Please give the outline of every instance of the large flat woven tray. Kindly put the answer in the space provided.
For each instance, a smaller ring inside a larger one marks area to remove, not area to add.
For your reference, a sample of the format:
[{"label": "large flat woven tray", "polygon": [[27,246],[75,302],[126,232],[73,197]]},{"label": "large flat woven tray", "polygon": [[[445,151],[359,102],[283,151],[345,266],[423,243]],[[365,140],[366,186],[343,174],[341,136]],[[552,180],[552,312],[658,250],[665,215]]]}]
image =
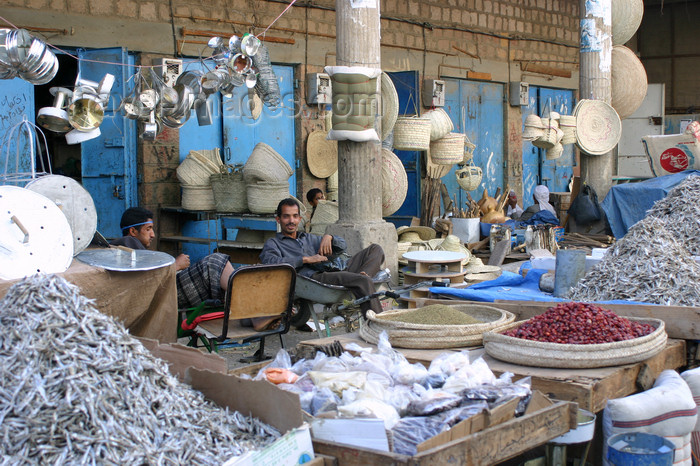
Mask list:
[{"label": "large flat woven tray", "polygon": [[483,337],[484,345],[487,354],[497,359],[511,363],[530,366],[557,368],[588,368],[613,366],[636,363],[652,357],[662,351],[667,341],[664,322],[660,319],[627,317],[629,320],[652,325],[656,330],[646,336],[618,342],[598,344],[565,344],[541,342],[507,336],[500,333],[510,328],[516,327],[524,322],[517,322],[505,328],[485,333]]},{"label": "large flat woven tray", "polygon": [[[380,333],[385,330],[393,347],[421,349],[438,349],[455,348],[481,345],[484,332],[496,330],[509,325],[515,320],[514,314],[491,306],[476,304],[464,304],[451,307],[482,321],[482,323],[463,325],[435,325],[408,323],[389,320],[378,317],[373,311],[368,311],[366,321],[361,321],[359,333],[364,340],[370,343],[376,344]],[[381,314],[382,318],[394,314],[409,313],[418,309],[390,311]]]}]

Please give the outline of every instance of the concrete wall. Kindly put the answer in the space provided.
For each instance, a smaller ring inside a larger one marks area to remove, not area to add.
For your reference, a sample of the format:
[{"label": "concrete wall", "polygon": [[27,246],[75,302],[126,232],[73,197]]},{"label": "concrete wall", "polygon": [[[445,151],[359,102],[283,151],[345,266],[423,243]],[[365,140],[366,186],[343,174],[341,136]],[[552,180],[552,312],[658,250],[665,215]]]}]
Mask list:
[{"label": "concrete wall", "polygon": [[[523,81],[543,86],[578,89],[578,0],[381,0],[382,66],[386,71],[418,70],[424,78],[448,77],[484,79],[500,82]],[[129,0],[5,0],[2,16],[19,26],[52,29],[43,33],[49,42],[58,46],[83,47],[108,47],[121,46],[142,54],[141,64],[149,64],[151,57],[181,55],[188,57],[207,56],[206,40],[213,35],[227,36],[250,31],[260,34],[289,4],[281,0],[245,1],[202,0],[198,1],[170,0],[137,1]],[[304,76],[308,72],[317,72],[335,63],[335,3],[331,0],[312,0],[294,6],[269,29],[264,38],[269,46],[273,62],[297,65],[301,103],[297,153],[301,159],[298,190],[299,198],[311,187],[323,187],[326,182],[310,175],[305,162],[305,140],[309,132],[324,127],[324,110],[305,104]],[[148,206],[180,203],[173,172],[177,162],[177,131],[168,131],[153,144],[140,143],[139,159],[142,182],[139,192],[141,203]],[[507,168],[504,182],[520,191],[522,170],[521,115],[519,107],[507,106],[504,128]]]}]

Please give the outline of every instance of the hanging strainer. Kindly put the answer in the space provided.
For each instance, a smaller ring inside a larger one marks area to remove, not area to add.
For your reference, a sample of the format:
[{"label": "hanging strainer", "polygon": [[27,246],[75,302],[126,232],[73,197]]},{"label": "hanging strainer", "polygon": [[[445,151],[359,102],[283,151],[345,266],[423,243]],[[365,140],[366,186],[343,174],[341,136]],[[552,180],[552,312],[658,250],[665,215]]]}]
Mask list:
[{"label": "hanging strainer", "polygon": [[[39,127],[25,119],[9,129],[3,142],[0,146],[0,153],[4,153],[5,159],[4,171],[0,176],[0,185],[23,184],[44,175],[51,173],[50,159],[46,137]],[[14,171],[11,171],[10,158],[13,141],[15,149],[15,158]],[[36,161],[36,149],[39,149],[41,170],[37,172]],[[43,140],[43,151],[42,153],[40,142],[37,138],[36,134],[40,134]],[[44,164],[45,159],[48,166],[48,172]],[[28,165],[22,162],[29,158]],[[22,171],[28,166],[31,171]]]}]

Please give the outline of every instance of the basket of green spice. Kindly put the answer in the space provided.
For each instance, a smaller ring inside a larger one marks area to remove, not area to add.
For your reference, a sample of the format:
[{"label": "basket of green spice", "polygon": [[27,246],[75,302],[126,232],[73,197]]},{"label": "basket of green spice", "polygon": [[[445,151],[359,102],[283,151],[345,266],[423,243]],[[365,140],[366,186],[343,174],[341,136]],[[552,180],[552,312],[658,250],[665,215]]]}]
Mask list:
[{"label": "basket of green spice", "polygon": [[377,344],[380,332],[386,331],[392,346],[404,348],[429,349],[440,349],[481,345],[484,332],[496,330],[512,323],[516,319],[513,314],[495,307],[477,304],[446,305],[437,304],[415,309],[405,309],[385,312],[378,314],[368,310],[367,320],[361,322],[359,334],[365,341]]}]

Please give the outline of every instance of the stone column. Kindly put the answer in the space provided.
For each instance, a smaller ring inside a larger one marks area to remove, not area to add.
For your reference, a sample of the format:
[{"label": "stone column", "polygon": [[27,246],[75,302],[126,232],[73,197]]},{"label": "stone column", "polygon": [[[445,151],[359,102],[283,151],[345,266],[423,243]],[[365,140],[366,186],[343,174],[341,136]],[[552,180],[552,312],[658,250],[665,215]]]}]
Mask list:
[{"label": "stone column", "polygon": [[[386,266],[390,268],[393,278],[397,278],[396,244],[397,238],[395,227],[382,219],[382,163],[381,144],[377,142],[366,142],[338,141],[338,183],[339,219],[336,224],[329,226],[327,233],[345,237],[351,255],[372,243],[379,244],[384,249],[386,257]],[[381,68],[380,47],[380,0],[336,0],[336,42],[337,65]],[[380,78],[377,82],[379,94]]]}]

